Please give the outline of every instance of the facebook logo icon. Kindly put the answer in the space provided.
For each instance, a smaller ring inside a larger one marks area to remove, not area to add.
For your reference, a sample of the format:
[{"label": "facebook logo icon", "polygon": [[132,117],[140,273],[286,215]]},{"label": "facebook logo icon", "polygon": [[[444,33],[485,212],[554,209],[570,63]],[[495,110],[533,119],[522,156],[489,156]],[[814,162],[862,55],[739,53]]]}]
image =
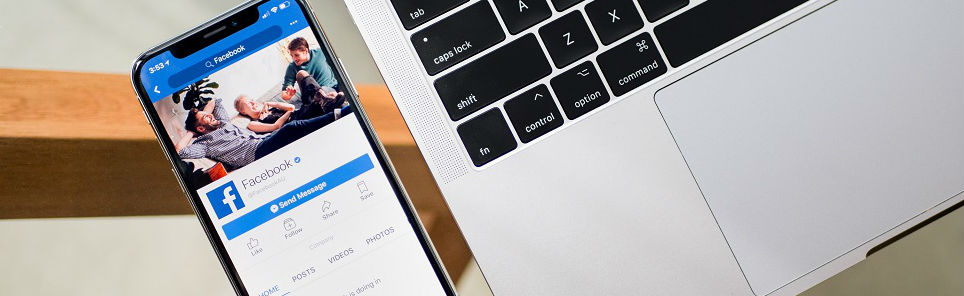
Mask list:
[{"label": "facebook logo icon", "polygon": [[233,181],[224,184],[207,193],[207,196],[217,217],[220,219],[240,209],[244,208],[244,203],[241,198]]}]

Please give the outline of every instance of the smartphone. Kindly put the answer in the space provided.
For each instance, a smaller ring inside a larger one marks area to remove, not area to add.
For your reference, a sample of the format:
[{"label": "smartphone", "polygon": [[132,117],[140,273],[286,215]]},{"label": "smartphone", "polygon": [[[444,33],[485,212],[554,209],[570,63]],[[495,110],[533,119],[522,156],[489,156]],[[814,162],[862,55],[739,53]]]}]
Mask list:
[{"label": "smartphone", "polygon": [[133,64],[132,82],[146,116],[238,295],[454,295],[453,288],[358,100],[357,93],[305,0],[265,0],[247,2],[212,20],[142,54]]}]

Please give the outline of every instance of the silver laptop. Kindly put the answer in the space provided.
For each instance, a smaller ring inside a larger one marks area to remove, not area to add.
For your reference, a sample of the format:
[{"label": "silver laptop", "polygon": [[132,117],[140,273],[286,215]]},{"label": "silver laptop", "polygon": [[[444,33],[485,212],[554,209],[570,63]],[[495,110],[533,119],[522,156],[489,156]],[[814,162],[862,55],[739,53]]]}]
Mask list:
[{"label": "silver laptop", "polygon": [[603,295],[624,294],[707,295],[793,295],[864,259],[867,254],[920,223],[962,203],[964,177],[964,1],[849,0],[831,1],[779,0],[548,0],[345,0],[348,7],[495,295]]}]

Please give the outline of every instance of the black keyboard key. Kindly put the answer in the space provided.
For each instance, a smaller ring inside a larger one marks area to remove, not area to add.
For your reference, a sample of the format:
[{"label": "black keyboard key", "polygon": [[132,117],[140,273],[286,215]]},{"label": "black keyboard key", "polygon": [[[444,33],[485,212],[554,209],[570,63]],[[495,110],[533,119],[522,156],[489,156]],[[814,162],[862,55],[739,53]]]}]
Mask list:
[{"label": "black keyboard key", "polygon": [[522,142],[527,143],[537,138],[562,125],[564,121],[549,92],[548,88],[544,84],[525,92],[518,96],[509,100],[504,104],[504,108],[514,129]]},{"label": "black keyboard key", "polygon": [[670,64],[675,67],[690,61],[699,56],[802,4],[807,0],[731,0],[727,1],[708,1],[700,4],[678,15],[655,27],[654,32]]},{"label": "black keyboard key", "polygon": [[549,23],[539,29],[539,33],[556,67],[561,68],[595,51],[598,47],[596,42],[593,37],[585,20],[579,11],[572,11],[566,15]]},{"label": "black keyboard key", "polygon": [[411,29],[432,19],[468,1],[469,0],[391,0],[392,3],[403,25],[407,29]]},{"label": "black keyboard key", "polygon": [[610,97],[592,63],[587,61],[551,79],[550,83],[556,96],[569,119],[575,119],[608,102]]},{"label": "black keyboard key", "polygon": [[437,79],[434,84],[443,104],[452,120],[458,120],[548,75],[552,70],[534,34],[528,34],[475,60]]},{"label": "black keyboard key", "polygon": [[643,21],[632,1],[633,0],[596,0],[586,5],[585,11],[595,30],[600,40],[603,44],[607,45],[643,27]]},{"label": "black keyboard key", "polygon": [[597,56],[597,61],[607,82],[615,96],[620,96],[654,79],[667,72],[667,67],[648,33],[642,33],[624,42]]},{"label": "black keyboard key", "polygon": [[647,18],[650,22],[654,22],[684,7],[689,4],[689,0],[638,0],[639,4]]},{"label": "black keyboard key", "polygon": [[471,159],[476,166],[481,166],[509,152],[517,147],[517,143],[512,135],[510,130],[502,114],[498,108],[494,108],[474,118],[469,120],[457,127],[457,131]]},{"label": "black keyboard key", "polygon": [[546,0],[492,0],[497,8],[509,32],[515,34],[520,32],[550,17],[552,13]]},{"label": "black keyboard key", "polygon": [[472,5],[458,12],[427,27],[411,36],[411,41],[428,74],[433,75],[474,55],[504,40],[505,35],[494,13],[486,0]]},{"label": "black keyboard key", "polygon": [[582,1],[583,0],[552,0],[553,5],[556,9],[558,11],[562,11],[568,8],[573,6],[578,3]]}]

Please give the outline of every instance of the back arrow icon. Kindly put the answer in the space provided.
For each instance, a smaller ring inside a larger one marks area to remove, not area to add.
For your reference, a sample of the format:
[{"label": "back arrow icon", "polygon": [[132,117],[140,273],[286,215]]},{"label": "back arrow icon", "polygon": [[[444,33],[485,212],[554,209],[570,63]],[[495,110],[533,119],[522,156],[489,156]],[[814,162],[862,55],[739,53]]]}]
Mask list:
[{"label": "back arrow icon", "polygon": [[154,92],[156,93],[160,93],[159,89],[158,91],[158,86],[155,86],[154,88]]}]

